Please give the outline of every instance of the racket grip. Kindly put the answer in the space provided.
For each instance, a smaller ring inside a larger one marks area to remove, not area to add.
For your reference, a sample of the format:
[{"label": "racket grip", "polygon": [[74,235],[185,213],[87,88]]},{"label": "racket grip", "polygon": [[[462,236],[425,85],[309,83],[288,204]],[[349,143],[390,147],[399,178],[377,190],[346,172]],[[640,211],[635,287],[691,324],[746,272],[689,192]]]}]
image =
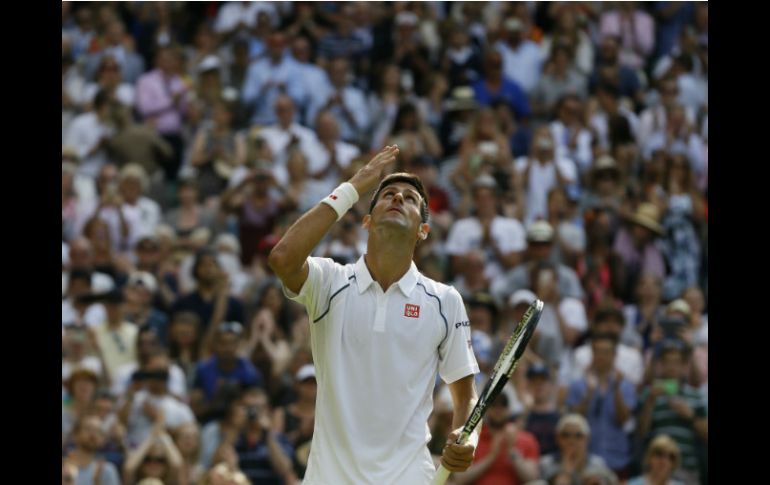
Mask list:
[{"label": "racket grip", "polygon": [[448,478],[451,472],[441,465],[440,465],[436,472],[431,485],[443,485]]}]

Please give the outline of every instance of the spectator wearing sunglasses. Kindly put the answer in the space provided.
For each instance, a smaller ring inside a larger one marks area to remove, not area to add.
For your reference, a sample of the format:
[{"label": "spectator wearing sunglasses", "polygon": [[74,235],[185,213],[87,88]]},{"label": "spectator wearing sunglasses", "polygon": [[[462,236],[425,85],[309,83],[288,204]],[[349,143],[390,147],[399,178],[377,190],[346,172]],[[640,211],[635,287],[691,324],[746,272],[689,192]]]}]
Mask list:
[{"label": "spectator wearing sunglasses", "polygon": [[683,485],[683,483],[672,478],[674,473],[681,463],[681,454],[678,446],[674,440],[667,435],[660,435],[650,442],[644,457],[644,463],[645,473],[630,480],[627,485]]},{"label": "spectator wearing sunglasses", "polygon": [[226,408],[224,398],[231,390],[254,386],[262,387],[264,382],[262,375],[247,358],[238,356],[238,350],[243,334],[243,326],[238,322],[229,321],[219,324],[213,339],[213,356],[199,363],[196,369],[195,378],[191,395],[191,405],[199,420],[205,423],[223,413]]},{"label": "spectator wearing sunglasses", "polygon": [[592,466],[599,466],[606,467],[606,462],[599,456],[588,452],[588,444],[590,437],[590,428],[586,419],[578,414],[567,414],[560,419],[556,429],[556,438],[558,449],[555,453],[543,456],[540,463],[541,471],[541,477],[551,484],[566,485],[579,485],[582,472]]},{"label": "spectator wearing sunglasses", "polygon": [[142,442],[128,457],[124,466],[123,475],[123,484],[128,485],[133,485],[146,482],[147,479],[156,479],[167,485],[185,485],[186,478],[183,472],[183,458],[173,440],[167,433],[165,429],[165,415],[161,410],[155,416],[151,432]]}]

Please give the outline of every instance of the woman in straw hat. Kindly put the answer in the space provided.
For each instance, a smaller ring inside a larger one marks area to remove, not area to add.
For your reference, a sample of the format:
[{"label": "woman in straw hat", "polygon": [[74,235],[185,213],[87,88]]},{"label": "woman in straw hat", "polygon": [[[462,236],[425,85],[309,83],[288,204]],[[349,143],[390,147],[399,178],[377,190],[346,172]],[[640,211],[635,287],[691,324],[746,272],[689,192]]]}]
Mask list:
[{"label": "woman in straw hat", "polygon": [[659,221],[659,211],[656,205],[646,202],[642,202],[633,213],[622,215],[628,225],[619,229],[614,241],[613,250],[622,258],[627,274],[625,282],[625,294],[630,294],[634,287],[639,276],[644,273],[650,273],[664,280],[666,273],[666,266],[663,255],[659,247],[658,239],[664,235],[664,230]]}]

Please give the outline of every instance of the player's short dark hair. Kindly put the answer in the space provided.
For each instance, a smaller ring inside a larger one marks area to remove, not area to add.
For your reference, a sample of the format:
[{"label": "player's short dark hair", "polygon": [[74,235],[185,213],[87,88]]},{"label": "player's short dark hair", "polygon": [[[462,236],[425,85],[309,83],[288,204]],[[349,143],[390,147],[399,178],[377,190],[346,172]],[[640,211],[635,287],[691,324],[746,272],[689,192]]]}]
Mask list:
[{"label": "player's short dark hair", "polygon": [[370,215],[381,192],[384,188],[395,183],[401,182],[409,184],[415,188],[422,198],[421,208],[420,209],[422,222],[427,224],[429,217],[428,197],[419,177],[413,174],[404,172],[389,174],[382,180],[374,195],[371,200],[369,211]]}]

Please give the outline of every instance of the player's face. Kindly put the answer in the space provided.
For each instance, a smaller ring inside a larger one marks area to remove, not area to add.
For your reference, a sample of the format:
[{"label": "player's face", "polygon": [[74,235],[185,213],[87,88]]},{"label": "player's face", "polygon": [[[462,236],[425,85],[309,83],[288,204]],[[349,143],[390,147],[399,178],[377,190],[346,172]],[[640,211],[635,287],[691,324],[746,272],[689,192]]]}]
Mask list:
[{"label": "player's face", "polygon": [[410,184],[402,182],[396,182],[384,188],[381,192],[371,214],[371,225],[386,225],[404,228],[416,233],[419,229],[422,223],[420,210],[422,203],[422,198],[415,188]]}]

